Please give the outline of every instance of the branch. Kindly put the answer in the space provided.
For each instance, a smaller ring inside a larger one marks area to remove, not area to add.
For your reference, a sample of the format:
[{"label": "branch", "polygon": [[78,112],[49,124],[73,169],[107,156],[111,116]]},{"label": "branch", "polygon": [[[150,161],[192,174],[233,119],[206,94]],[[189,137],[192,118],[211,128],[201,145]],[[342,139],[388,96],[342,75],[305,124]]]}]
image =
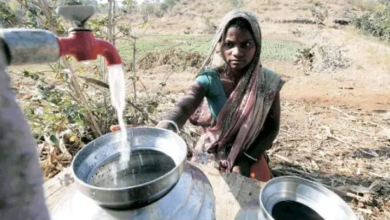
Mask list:
[{"label": "branch", "polygon": [[128,14],[126,14],[125,13],[115,18],[114,19],[113,25],[116,25],[117,23],[118,22],[124,17]]},{"label": "branch", "polygon": [[63,59],[64,63],[69,70],[70,70],[71,78],[71,83],[76,94],[80,98],[82,103],[87,110],[88,112],[87,119],[90,118],[88,119],[92,122],[91,124],[92,126],[91,127],[96,137],[103,135],[98,125],[97,124],[93,114],[83,93],[77,81],[77,76],[74,74],[70,65],[65,59]]},{"label": "branch", "polygon": [[127,103],[137,110],[144,114],[147,119],[151,121],[154,125],[157,125],[158,122],[155,120],[149,117],[148,113],[147,113],[141,109],[133,103],[131,101],[127,100]]},{"label": "branch", "polygon": [[[109,85],[106,83],[99,80],[87,77],[82,76],[78,76],[81,78],[85,80],[86,82],[94,84],[104,88],[109,89]],[[144,114],[146,118],[152,122],[153,124],[157,124],[157,121],[151,118],[148,114],[148,113],[143,110],[130,101],[128,100],[127,99],[127,103],[137,110]]]},{"label": "branch", "polygon": [[78,76],[81,78],[85,80],[86,82],[94,84],[104,88],[109,89],[109,85],[106,83],[102,81],[92,78],[82,76]]}]

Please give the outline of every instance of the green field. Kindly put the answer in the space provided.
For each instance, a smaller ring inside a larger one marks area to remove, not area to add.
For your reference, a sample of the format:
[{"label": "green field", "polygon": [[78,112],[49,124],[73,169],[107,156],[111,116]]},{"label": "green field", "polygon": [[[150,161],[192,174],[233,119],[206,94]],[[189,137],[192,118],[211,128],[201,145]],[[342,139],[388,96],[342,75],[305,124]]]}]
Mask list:
[{"label": "green field", "polygon": [[[202,54],[206,54],[211,46],[212,36],[200,36],[178,35],[180,36],[172,35],[167,35],[163,36],[148,36],[140,38],[137,42],[137,60],[143,57],[147,52],[158,51],[162,51],[174,49],[180,49],[186,52],[197,52]],[[262,47],[262,60],[292,61],[297,50],[303,46],[296,42],[280,40],[264,39]],[[131,43],[127,42],[120,42],[116,45],[123,60],[128,61],[132,59],[133,48]]]}]

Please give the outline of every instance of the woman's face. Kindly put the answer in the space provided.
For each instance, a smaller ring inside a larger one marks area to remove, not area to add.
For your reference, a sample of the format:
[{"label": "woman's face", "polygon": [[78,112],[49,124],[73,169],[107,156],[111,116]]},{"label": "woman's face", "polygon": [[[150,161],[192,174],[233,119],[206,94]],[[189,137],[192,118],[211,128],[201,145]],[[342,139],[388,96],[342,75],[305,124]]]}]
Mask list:
[{"label": "woman's face", "polygon": [[232,70],[241,70],[247,66],[253,59],[255,55],[256,51],[256,45],[251,32],[245,29],[239,29],[236,27],[230,27],[227,31],[225,40],[222,49],[223,58],[228,65],[229,65]]}]

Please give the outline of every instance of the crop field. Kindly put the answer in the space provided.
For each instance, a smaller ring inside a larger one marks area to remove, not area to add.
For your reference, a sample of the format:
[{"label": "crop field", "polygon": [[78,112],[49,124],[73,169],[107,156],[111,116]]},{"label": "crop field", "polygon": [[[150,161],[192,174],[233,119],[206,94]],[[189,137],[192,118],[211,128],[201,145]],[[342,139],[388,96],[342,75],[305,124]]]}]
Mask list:
[{"label": "crop field", "polygon": [[[138,59],[143,57],[147,52],[158,52],[176,49],[186,52],[197,53],[204,55],[209,51],[212,41],[212,36],[208,36],[174,35],[164,35],[162,36],[146,36],[137,41],[137,55]],[[295,54],[302,46],[302,44],[293,41],[270,39],[263,39],[262,46],[263,47],[262,54],[262,60],[269,60],[292,61]],[[117,47],[121,55],[124,60],[132,60],[132,52],[133,48],[131,43],[127,42],[119,42]]]}]

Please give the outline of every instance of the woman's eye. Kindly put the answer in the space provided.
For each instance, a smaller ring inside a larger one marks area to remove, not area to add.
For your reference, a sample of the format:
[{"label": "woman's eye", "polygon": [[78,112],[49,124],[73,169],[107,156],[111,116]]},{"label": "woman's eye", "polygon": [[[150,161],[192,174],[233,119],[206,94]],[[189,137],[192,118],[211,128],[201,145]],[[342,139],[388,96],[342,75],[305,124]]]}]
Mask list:
[{"label": "woman's eye", "polygon": [[230,48],[234,46],[233,43],[229,42],[228,42],[224,44],[226,45],[226,46]]},{"label": "woman's eye", "polygon": [[252,42],[248,42],[244,44],[244,47],[247,48],[251,47],[253,44]]}]

